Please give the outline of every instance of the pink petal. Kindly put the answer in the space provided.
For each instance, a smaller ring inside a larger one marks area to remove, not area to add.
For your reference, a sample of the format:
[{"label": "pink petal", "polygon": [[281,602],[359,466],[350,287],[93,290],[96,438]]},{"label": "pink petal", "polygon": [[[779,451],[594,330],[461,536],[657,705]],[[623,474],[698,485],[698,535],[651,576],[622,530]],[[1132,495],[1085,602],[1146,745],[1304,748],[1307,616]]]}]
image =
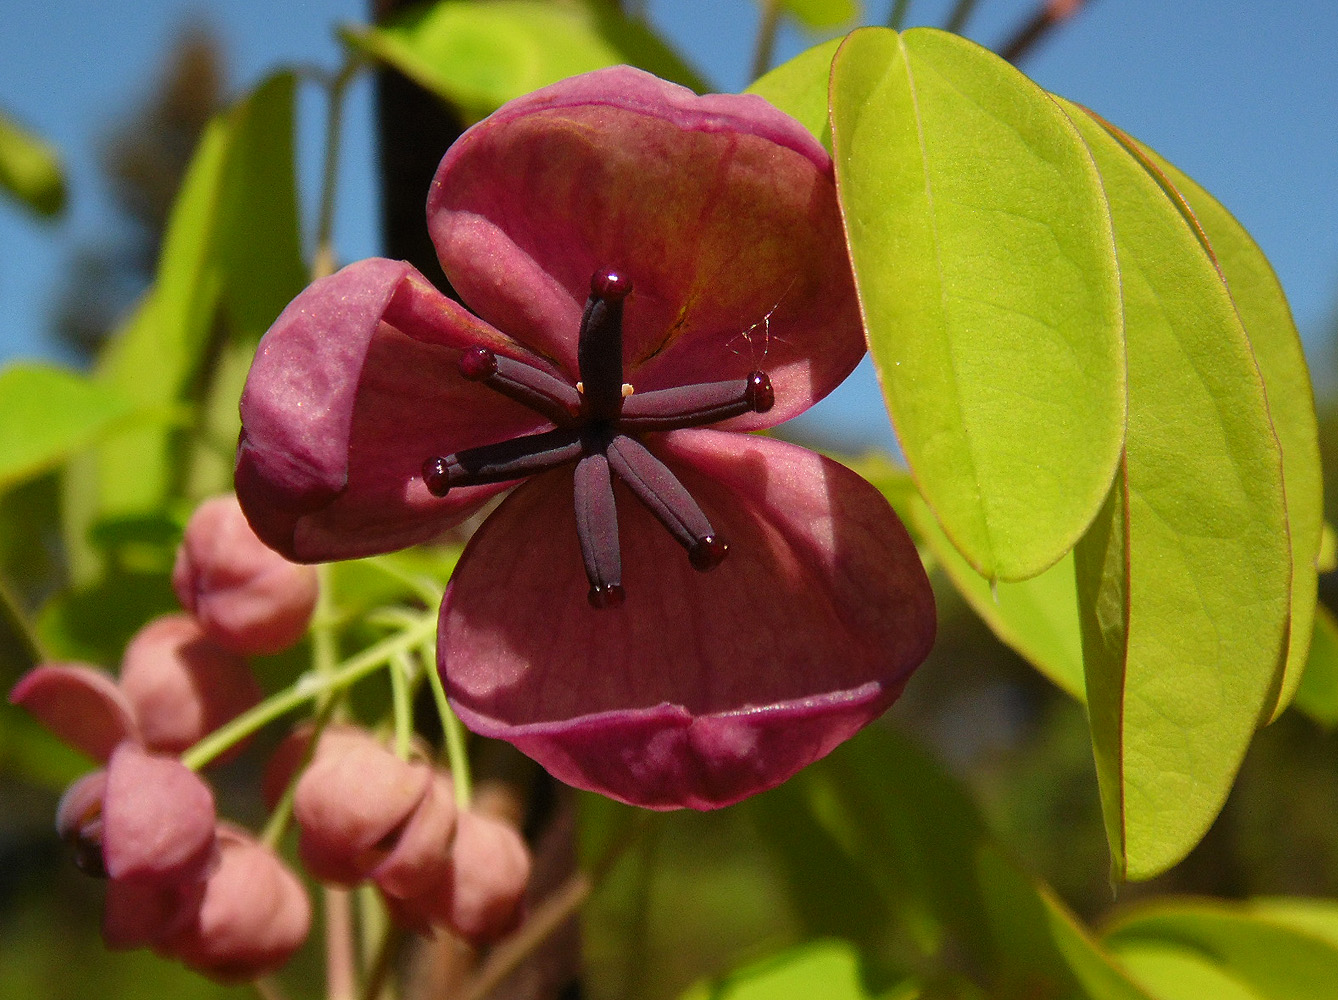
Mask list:
[{"label": "pink petal", "polygon": [[431,784],[431,771],[425,764],[405,762],[367,736],[364,740],[338,746],[330,752],[320,752],[297,782],[293,811],[300,826],[299,853],[308,871],[319,880],[351,885],[363,880],[391,851]]},{"label": "pink petal", "polygon": [[114,880],[160,886],[203,879],[214,858],[215,844],[214,832],[215,814],[212,791],[197,775],[173,758],[151,754],[132,743],[123,743],[109,759],[103,813],[103,852],[107,875]]},{"label": "pink petal", "polygon": [[665,530],[619,483],[617,494],[627,602],[619,609],[592,610],[575,534],[570,471],[556,470],[521,486],[491,515],[465,550],[441,610],[438,660],[452,703],[473,731],[511,741],[564,782],[651,808],[723,806],[775,785],[825,754],[887,708],[931,647],[935,624],[933,596],[912,542],[881,494],[849,470],[812,452],[772,439],[707,430],[688,430],[652,439],[652,447],[672,467],[732,548],[721,566],[698,574]]},{"label": "pink petal", "polygon": [[489,944],[514,929],[520,919],[532,866],[530,852],[514,826],[472,810],[459,814],[456,833],[445,866],[436,881],[422,883],[416,895],[387,895],[386,902],[393,921],[422,935],[431,935],[433,926],[443,925],[475,945]]},{"label": "pink petal", "polygon": [[109,949],[120,950],[156,946],[164,940],[181,932],[195,920],[206,891],[205,881],[175,882],[164,885],[135,883],[113,880],[108,882],[102,925],[103,938]]},{"label": "pink petal", "polygon": [[421,464],[429,458],[548,427],[534,412],[458,375],[460,350],[478,343],[514,357],[529,357],[523,350],[432,288],[417,271],[405,263],[373,258],[354,264],[308,287],[283,312],[261,342],[241,400],[242,430],[236,470],[237,497],[258,537],[291,560],[306,562],[355,557],[395,549],[429,539],[463,519],[506,485],[460,488],[443,499],[431,496],[422,482]]},{"label": "pink petal", "polygon": [[70,663],[53,663],[40,666],[24,675],[9,694],[10,702],[26,709],[63,741],[100,762],[105,762],[119,743],[140,738],[132,706],[110,676],[102,670],[87,665]]},{"label": "pink petal", "polygon": [[477,944],[491,942],[511,931],[518,924],[532,866],[529,852],[518,832],[506,823],[471,810],[461,815],[453,848],[453,874],[445,921],[457,934]]},{"label": "pink petal", "polygon": [[180,754],[206,735],[260,702],[262,691],[244,659],[209,640],[196,620],[187,615],[170,615],[153,620],[135,635],[125,652],[121,667],[120,688],[133,706],[146,747],[163,753]]},{"label": "pink petal", "polygon": [[273,972],[286,963],[308,936],[311,918],[310,902],[299,880],[271,850],[240,829],[225,825],[219,827],[220,864],[207,883],[193,921],[158,945],[162,952],[175,956],[194,969],[222,982],[240,982]]},{"label": "pink petal", "polygon": [[311,567],[292,563],[264,544],[251,529],[234,495],[211,498],[197,508],[187,525],[172,573],[173,588],[183,607],[193,615],[210,638],[227,649],[243,655],[273,654],[294,645],[305,632],[317,601],[317,572]]},{"label": "pink petal", "polygon": [[631,280],[634,290],[625,307],[624,334],[628,380],[639,390],[739,377],[759,368],[769,373],[778,400],[772,412],[735,418],[736,428],[768,427],[802,411],[845,379],[865,351],[862,330],[837,205],[830,157],[803,127],[756,96],[696,94],[625,65],[574,77],[512,102],[458,139],[441,163],[428,202],[429,227],[445,271],[468,305],[483,319],[575,373],[578,326],[593,271],[612,267]]},{"label": "pink petal", "polygon": [[450,864],[451,846],[456,833],[457,812],[451,778],[437,771],[428,789],[386,857],[368,874],[386,895],[403,898],[411,896],[443,878]]}]

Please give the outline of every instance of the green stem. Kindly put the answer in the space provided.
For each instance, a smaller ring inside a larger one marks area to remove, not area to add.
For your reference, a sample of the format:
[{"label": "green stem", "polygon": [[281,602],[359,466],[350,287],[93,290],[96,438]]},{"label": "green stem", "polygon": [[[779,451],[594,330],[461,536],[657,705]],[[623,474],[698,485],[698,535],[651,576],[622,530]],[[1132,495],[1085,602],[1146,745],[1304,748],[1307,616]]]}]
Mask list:
[{"label": "green stem", "polygon": [[781,9],[781,0],[761,0],[761,20],[759,26],[751,72],[751,79],[755,80],[763,75],[770,68],[773,55],[775,41],[779,25]]},{"label": "green stem", "polygon": [[198,770],[239,741],[249,736],[264,726],[308,702],[319,699],[346,688],[379,669],[395,654],[418,647],[436,629],[436,613],[431,611],[420,616],[415,625],[383,640],[347,660],[327,673],[310,672],[299,678],[294,684],[207,736],[183,754],[181,760],[189,768]]},{"label": "green stem", "polygon": [[25,671],[35,667],[47,659],[38,636],[28,619],[19,600],[5,579],[0,576],[0,614],[16,641],[24,660],[22,666]]},{"label": "green stem", "polygon": [[410,676],[415,671],[407,650],[396,654],[390,661],[389,670],[392,692],[392,704],[394,735],[394,753],[403,760],[408,760],[412,746],[413,726],[410,687]]},{"label": "green stem", "polygon": [[449,704],[436,664],[436,649],[434,641],[425,641],[420,649],[430,686],[443,728],[444,743],[453,780],[456,805],[461,810],[467,809],[472,799],[472,780],[470,764],[467,750],[465,729]]},{"label": "green stem", "polygon": [[896,0],[893,6],[888,22],[888,26],[894,30],[901,31],[909,14],[910,0]]}]

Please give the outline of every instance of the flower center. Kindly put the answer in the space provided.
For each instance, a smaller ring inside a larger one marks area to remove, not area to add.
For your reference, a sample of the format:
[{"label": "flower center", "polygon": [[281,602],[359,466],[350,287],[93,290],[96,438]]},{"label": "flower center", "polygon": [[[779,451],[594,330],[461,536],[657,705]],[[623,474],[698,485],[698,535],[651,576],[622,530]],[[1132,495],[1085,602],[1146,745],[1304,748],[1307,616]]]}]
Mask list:
[{"label": "flower center", "polygon": [[576,525],[593,608],[617,607],[625,601],[613,480],[616,475],[686,550],[691,565],[700,572],[712,569],[724,559],[730,546],[713,528],[708,517],[671,470],[650,452],[642,440],[645,434],[711,424],[749,412],[767,412],[774,404],[774,392],[767,374],[757,370],[742,379],[687,385],[638,393],[623,383],[622,336],[623,303],[632,290],[631,282],[614,270],[596,272],[578,333],[579,382],[576,387],[533,366],[476,345],[460,357],[460,374],[511,398],[553,422],[554,429],[426,460],[423,466],[424,483],[435,496],[445,496],[452,487],[503,482],[523,478],[572,462]]}]

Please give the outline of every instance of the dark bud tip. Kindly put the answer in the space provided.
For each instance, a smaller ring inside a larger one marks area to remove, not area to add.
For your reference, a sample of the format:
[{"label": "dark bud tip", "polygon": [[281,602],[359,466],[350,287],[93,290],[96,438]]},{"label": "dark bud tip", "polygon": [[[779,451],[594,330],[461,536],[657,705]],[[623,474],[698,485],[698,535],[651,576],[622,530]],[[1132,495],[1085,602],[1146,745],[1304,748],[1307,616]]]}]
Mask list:
[{"label": "dark bud tip", "polygon": [[597,584],[590,587],[588,594],[588,600],[591,606],[597,609],[616,608],[621,606],[625,600],[625,593],[623,587],[618,584]]},{"label": "dark bud tip", "polygon": [[465,379],[477,382],[485,380],[495,374],[497,370],[497,363],[495,355],[492,351],[480,346],[476,346],[464,352],[459,360],[459,369],[461,374]]},{"label": "dark bud tip", "polygon": [[754,371],[748,377],[748,383],[746,391],[746,401],[754,412],[763,413],[768,411],[774,406],[775,398],[774,390],[769,378],[764,372]]},{"label": "dark bud tip", "polygon": [[689,551],[689,559],[692,566],[698,571],[705,572],[715,568],[723,561],[730,547],[726,541],[715,535],[706,535],[696,541]]},{"label": "dark bud tip", "polygon": [[435,496],[440,497],[446,496],[450,488],[448,468],[445,458],[439,457],[434,457],[426,460],[423,464],[422,471],[425,484],[430,492]]},{"label": "dark bud tip", "polygon": [[619,302],[626,298],[632,291],[632,283],[619,273],[615,271],[605,269],[597,272],[591,278],[591,293],[594,297],[611,302]]}]

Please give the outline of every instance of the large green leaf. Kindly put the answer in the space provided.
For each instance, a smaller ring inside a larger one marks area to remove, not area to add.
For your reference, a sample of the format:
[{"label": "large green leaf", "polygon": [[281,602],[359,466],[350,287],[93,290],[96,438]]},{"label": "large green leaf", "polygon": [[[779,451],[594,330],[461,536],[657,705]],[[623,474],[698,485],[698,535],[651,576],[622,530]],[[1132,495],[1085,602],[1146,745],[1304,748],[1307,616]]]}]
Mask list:
[{"label": "large green leaf", "polygon": [[456,107],[470,123],[481,119],[510,100],[570,76],[621,63],[636,65],[699,91],[706,89],[700,77],[640,21],[627,17],[602,0],[576,5],[557,5],[536,0],[443,0],[414,9],[381,27],[348,27],[343,32],[347,41],[369,55],[393,67]]},{"label": "large green leaf", "polygon": [[64,207],[66,195],[64,179],[58,155],[47,143],[21,128],[7,115],[0,113],[0,188],[40,215],[51,216],[59,213]]},{"label": "large green leaf", "polygon": [[829,78],[832,61],[843,39],[837,38],[812,47],[760,77],[745,92],[763,97],[776,107],[798,120],[830,151],[831,147],[831,128],[828,107]]},{"label": "large green leaf", "polygon": [[[824,1000],[866,1000],[875,996],[865,988],[860,979],[858,952],[846,942],[831,940],[805,944],[752,963],[715,982],[698,984],[683,994],[682,1000],[811,1000],[820,996]],[[908,985],[885,995],[885,1000],[916,1000],[921,992],[913,985]]]},{"label": "large green leaf", "polygon": [[1046,94],[1000,58],[969,41],[934,30],[863,29],[850,34],[834,59],[831,84],[831,119],[839,195],[871,351],[901,444],[926,500],[959,550],[986,578],[1012,580],[1034,576],[1058,561],[1088,527],[1109,488],[1123,441],[1125,384],[1120,293],[1110,221],[1096,168],[1072,124]]},{"label": "large green leaf", "polygon": [[294,78],[280,73],[211,123],[202,138],[173,207],[153,287],[115,337],[98,365],[98,381],[146,408],[178,414],[180,427],[137,427],[105,441],[89,459],[71,468],[67,496],[71,512],[71,544],[78,546],[98,519],[150,514],[183,492],[195,497],[227,488],[231,480],[230,452],[237,433],[237,401],[249,359],[263,331],[306,280],[300,255],[293,156]]},{"label": "large green leaf", "polygon": [[1265,1000],[1262,996],[1226,972],[1210,958],[1195,950],[1163,941],[1132,940],[1110,943],[1111,949],[1132,977],[1160,1000]]},{"label": "large green leaf", "polygon": [[[1338,980],[1338,952],[1332,932],[1338,917],[1338,904],[1327,902],[1303,909],[1281,906],[1274,912],[1271,904],[1230,904],[1207,900],[1177,900],[1148,904],[1122,916],[1107,932],[1106,943],[1120,954],[1151,945],[1174,946],[1209,963],[1247,991],[1240,995],[1270,1000],[1311,1000],[1332,995]],[[1167,992],[1168,1000],[1190,994]],[[1232,995],[1211,993],[1198,996]]]},{"label": "large green leaf", "polygon": [[[1100,1000],[1147,1000],[1053,893],[1021,869],[992,839],[980,815],[960,787],[914,744],[876,725],[777,789],[749,801],[761,831],[778,854],[809,934],[846,936],[851,922],[840,910],[849,885],[857,886],[851,899],[870,926],[854,939],[869,951],[892,938],[902,942],[891,962],[920,970],[966,965],[989,996],[1047,996]],[[827,892],[826,905],[807,905],[804,897]]]},{"label": "large green leaf", "polygon": [[134,405],[115,389],[97,384],[77,374],[48,365],[13,365],[0,372],[0,427],[5,428],[0,440],[0,490],[57,465],[124,422]]},{"label": "large green leaf", "polygon": [[[1195,181],[1150,150],[1140,147],[1191,212],[1220,269],[1244,327],[1265,386],[1270,414],[1282,453],[1285,494],[1292,551],[1291,621],[1287,665],[1271,716],[1275,718],[1294,697],[1305,668],[1317,598],[1317,565],[1323,530],[1322,478],[1313,391],[1301,341],[1280,283],[1262,251],[1236,219]],[[1135,143],[1126,134],[1115,133],[1127,145]]]},{"label": "large green leaf", "polygon": [[1129,391],[1126,457],[1104,511],[1077,549],[1089,713],[1114,877],[1149,878],[1175,863],[1198,841],[1221,807],[1258,721],[1272,710],[1285,654],[1291,575],[1280,457],[1258,369],[1233,302],[1197,232],[1144,164],[1083,111],[1067,106],[1101,170],[1115,225],[1125,306]]},{"label": "large green leaf", "polygon": [[1331,728],[1338,725],[1338,623],[1325,607],[1319,606],[1313,619],[1313,633],[1305,669],[1295,692],[1293,704],[1296,708],[1323,725]]},{"label": "large green leaf", "polygon": [[780,0],[783,9],[807,28],[814,31],[828,30],[848,25],[857,19],[861,14],[860,5],[856,0]]},{"label": "large green leaf", "polygon": [[923,550],[927,548],[962,597],[1000,639],[1063,690],[1081,702],[1086,697],[1073,558],[1069,554],[1041,575],[1017,583],[991,583],[974,570],[952,545],[918,493],[908,473],[881,456],[867,456],[847,464],[884,493]]}]

